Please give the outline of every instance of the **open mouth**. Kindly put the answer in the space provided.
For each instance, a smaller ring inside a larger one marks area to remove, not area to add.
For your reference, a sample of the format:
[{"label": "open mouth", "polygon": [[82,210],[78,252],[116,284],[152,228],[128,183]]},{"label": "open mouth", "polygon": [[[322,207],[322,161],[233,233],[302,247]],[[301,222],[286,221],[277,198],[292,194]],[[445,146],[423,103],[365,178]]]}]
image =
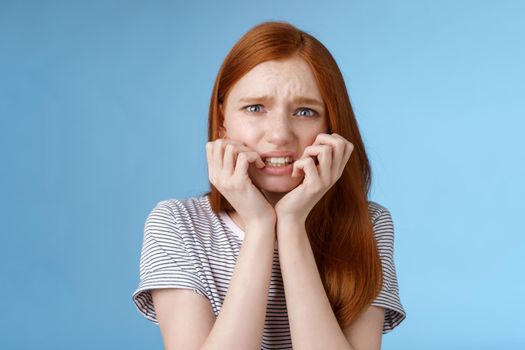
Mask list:
[{"label": "open mouth", "polygon": [[289,165],[293,163],[293,158],[291,157],[268,157],[264,159],[263,158],[264,163],[268,166],[273,167],[284,167]]}]

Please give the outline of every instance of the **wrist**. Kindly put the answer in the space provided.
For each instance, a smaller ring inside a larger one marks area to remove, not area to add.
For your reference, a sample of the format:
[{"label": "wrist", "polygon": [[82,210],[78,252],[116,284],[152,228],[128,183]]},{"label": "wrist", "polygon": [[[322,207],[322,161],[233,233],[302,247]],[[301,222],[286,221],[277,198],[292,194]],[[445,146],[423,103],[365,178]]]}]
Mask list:
[{"label": "wrist", "polygon": [[306,221],[306,217],[304,217],[295,213],[289,213],[285,214],[278,214],[277,217],[277,227],[282,227],[284,226],[289,227],[299,227],[304,228],[305,226]]},{"label": "wrist", "polygon": [[276,224],[276,219],[277,218],[269,216],[271,217],[258,218],[244,222],[244,230],[257,231],[271,231],[275,232]]},{"label": "wrist", "polygon": [[293,216],[288,216],[278,217],[276,225],[276,234],[278,240],[280,235],[289,237],[297,235],[300,235],[307,230],[306,229],[305,220],[292,215]]}]

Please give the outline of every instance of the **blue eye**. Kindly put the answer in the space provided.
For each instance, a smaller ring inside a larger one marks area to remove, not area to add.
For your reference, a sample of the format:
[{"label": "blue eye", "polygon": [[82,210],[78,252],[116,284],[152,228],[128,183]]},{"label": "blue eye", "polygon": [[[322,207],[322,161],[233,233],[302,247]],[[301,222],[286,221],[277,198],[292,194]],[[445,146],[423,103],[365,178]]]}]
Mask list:
[{"label": "blue eye", "polygon": [[300,116],[306,117],[310,116],[314,116],[318,113],[317,112],[309,108],[302,108],[298,111],[309,111],[312,113],[309,115],[302,115]]},{"label": "blue eye", "polygon": [[262,105],[258,104],[254,104],[256,105],[249,105],[243,108],[246,109],[248,108],[248,111],[251,112],[258,113],[259,111],[250,110],[250,107],[259,107]]},{"label": "blue eye", "polygon": [[[257,110],[257,108],[262,108],[262,105],[260,104],[256,104],[252,105],[249,105],[244,107],[243,109],[249,112],[256,113],[260,113],[261,111],[261,109]],[[307,111],[311,113],[309,114],[298,115],[301,117],[313,117],[317,115],[318,114],[315,110],[308,108],[304,107],[306,108],[301,108],[298,110],[299,112],[300,113],[304,111]],[[256,108],[255,110],[251,108]]]}]

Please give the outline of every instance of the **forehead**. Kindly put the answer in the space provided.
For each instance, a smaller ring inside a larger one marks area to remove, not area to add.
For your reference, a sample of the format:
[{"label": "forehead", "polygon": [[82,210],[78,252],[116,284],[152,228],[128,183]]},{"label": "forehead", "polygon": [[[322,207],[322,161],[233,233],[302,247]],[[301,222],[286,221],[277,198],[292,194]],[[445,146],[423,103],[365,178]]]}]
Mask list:
[{"label": "forehead", "polygon": [[301,96],[321,99],[321,95],[315,79],[314,75],[307,62],[301,58],[295,57],[283,60],[273,60],[260,63],[243,76],[233,87],[230,93],[230,99],[236,101],[246,96],[261,96],[266,95],[273,96],[279,99],[291,98]]}]

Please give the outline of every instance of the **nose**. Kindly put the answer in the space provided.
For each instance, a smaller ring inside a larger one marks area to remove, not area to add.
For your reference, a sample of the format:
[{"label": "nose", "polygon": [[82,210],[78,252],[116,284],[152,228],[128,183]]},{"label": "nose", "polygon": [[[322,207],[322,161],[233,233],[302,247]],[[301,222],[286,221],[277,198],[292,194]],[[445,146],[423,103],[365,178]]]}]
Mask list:
[{"label": "nose", "polygon": [[284,111],[274,111],[266,118],[265,133],[265,137],[267,142],[272,143],[279,146],[288,144],[291,140],[293,136],[293,132],[290,119]]}]

